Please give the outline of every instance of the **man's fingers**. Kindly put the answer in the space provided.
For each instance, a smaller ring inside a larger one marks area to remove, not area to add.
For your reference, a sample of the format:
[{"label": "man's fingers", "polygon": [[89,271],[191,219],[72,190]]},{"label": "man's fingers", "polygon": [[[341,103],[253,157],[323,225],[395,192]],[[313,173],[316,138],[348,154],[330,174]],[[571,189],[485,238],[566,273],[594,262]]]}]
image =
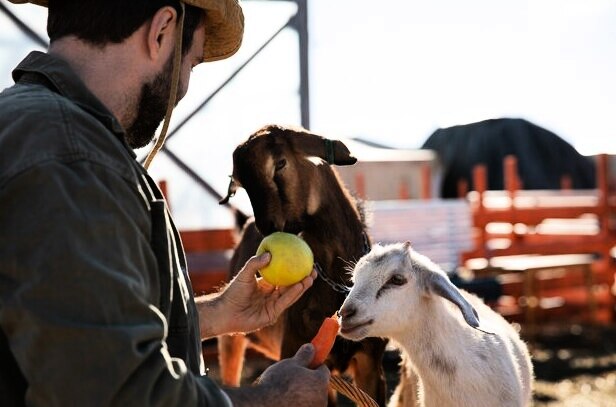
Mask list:
[{"label": "man's fingers", "polygon": [[271,259],[271,255],[268,251],[258,256],[254,256],[249,259],[241,270],[238,274],[238,278],[245,278],[247,277],[252,278],[258,271],[260,269],[264,267],[269,263]]},{"label": "man's fingers", "polygon": [[324,364],[323,364],[318,367],[319,368],[314,369],[319,375],[324,383],[328,383],[330,379],[331,373],[331,372],[328,367]]},{"label": "man's fingers", "polygon": [[314,357],[315,351],[314,345],[310,343],[306,343],[301,346],[293,357],[300,365],[307,367],[310,363]]},{"label": "man's fingers", "polygon": [[275,309],[276,315],[280,315],[284,310],[290,306],[299,299],[308,288],[312,286],[314,279],[312,275],[308,276],[298,283],[284,288],[279,290],[280,292],[280,296],[277,301],[275,305]]},{"label": "man's fingers", "polygon": [[[306,343],[301,346],[293,357],[301,366],[308,367],[314,357],[315,351],[314,345],[311,343]],[[326,383],[329,381],[331,373],[328,367],[324,363],[317,368],[312,370],[322,379],[323,383]]]},{"label": "man's fingers", "polygon": [[299,299],[305,290],[302,285],[298,283],[292,286],[284,288],[284,290],[278,290],[279,296],[274,305],[274,310],[276,315],[278,316],[286,309]]}]

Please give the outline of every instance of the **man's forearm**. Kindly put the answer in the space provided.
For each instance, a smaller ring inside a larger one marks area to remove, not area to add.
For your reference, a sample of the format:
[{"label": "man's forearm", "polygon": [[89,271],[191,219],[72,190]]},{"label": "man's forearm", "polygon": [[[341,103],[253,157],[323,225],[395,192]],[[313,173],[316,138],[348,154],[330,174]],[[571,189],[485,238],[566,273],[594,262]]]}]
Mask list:
[{"label": "man's forearm", "polygon": [[225,315],[222,309],[222,303],[220,293],[212,293],[214,294],[203,295],[195,298],[195,301],[199,316],[199,323],[201,339],[203,340],[214,337],[221,334],[229,333],[226,327],[228,326]]}]

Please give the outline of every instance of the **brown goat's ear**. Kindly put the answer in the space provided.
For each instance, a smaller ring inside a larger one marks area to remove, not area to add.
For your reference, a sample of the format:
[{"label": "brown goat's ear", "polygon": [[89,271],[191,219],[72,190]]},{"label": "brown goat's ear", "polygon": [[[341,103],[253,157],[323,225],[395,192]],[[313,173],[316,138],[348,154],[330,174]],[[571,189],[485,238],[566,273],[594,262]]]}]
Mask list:
[{"label": "brown goat's ear", "polygon": [[306,155],[319,157],[331,164],[340,165],[353,165],[358,161],[350,152],[344,143],[338,140],[331,140],[315,134],[305,131],[299,131],[293,130],[288,134],[292,136],[291,142],[293,143],[294,147],[302,152]]},{"label": "brown goat's ear", "polygon": [[324,139],[326,146],[325,145],[326,153],[326,161],[331,164],[340,165],[351,165],[356,164],[357,160],[350,152],[344,143],[338,140],[334,140]]}]

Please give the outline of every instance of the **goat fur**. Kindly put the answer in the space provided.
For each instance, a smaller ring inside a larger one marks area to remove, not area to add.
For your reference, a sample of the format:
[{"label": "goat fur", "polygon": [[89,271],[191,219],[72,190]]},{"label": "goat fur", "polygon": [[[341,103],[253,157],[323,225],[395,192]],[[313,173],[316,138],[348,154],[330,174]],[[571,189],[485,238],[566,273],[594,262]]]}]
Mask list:
[{"label": "goat fur", "polygon": [[[254,213],[254,219],[249,220],[245,226],[231,262],[230,279],[255,251],[264,235],[277,231],[299,234],[312,249],[315,261],[329,279],[346,286],[350,285],[349,268],[370,248],[362,214],[355,200],[340,180],[332,164],[349,165],[357,162],[342,142],[326,139],[302,129],[270,125],[261,129],[234,150],[233,173],[228,195],[224,202],[241,186],[248,193]],[[218,338],[221,377],[224,384],[234,386],[240,383],[244,352],[248,346],[257,350],[273,360],[292,356],[300,346],[313,338],[324,319],[335,313],[343,303],[346,293],[335,290],[320,276],[308,291],[280,317],[275,324],[246,335],[223,336]],[[386,340],[371,337],[357,343],[338,337],[326,362],[333,374],[344,373],[350,375],[358,386],[384,407],[386,400],[386,387],[382,363]],[[330,396],[330,405],[334,405],[334,395]]]},{"label": "goat fur", "polygon": [[[514,328],[500,315],[487,306],[476,296],[453,286],[442,269],[426,257],[413,250],[408,242],[383,246],[374,245],[370,253],[362,257],[356,265],[353,274],[353,287],[340,310],[341,322],[341,335],[352,340],[361,340],[367,337],[387,337],[399,346],[406,368],[417,373],[418,379],[417,402],[399,387],[390,401],[390,406],[397,405],[444,406],[503,407],[529,406],[531,402],[533,371],[528,349]],[[407,372],[401,386],[414,385],[412,375]],[[402,393],[407,394],[403,404],[397,396]]]}]

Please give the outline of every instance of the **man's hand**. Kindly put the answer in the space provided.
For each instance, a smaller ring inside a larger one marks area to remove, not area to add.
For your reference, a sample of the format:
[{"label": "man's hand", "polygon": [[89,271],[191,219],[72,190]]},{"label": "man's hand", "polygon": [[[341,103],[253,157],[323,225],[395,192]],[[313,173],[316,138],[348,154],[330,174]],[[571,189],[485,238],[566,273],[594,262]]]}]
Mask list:
[{"label": "man's hand", "polygon": [[293,358],[285,359],[267,368],[257,380],[255,386],[226,390],[235,407],[252,406],[272,406],[277,405],[301,407],[326,406],[328,401],[328,386],[330,375],[329,369],[324,365],[314,370],[307,367],[314,356],[314,347],[310,344],[304,344],[298,351]]},{"label": "man's hand", "polygon": [[267,265],[272,257],[269,253],[251,257],[245,265],[228,285],[217,294],[197,298],[196,301],[200,316],[201,338],[206,338],[222,334],[237,333],[247,333],[275,323],[282,312],[299,299],[302,295],[312,284],[317,275],[314,269],[311,274],[298,283],[285,287],[275,287],[255,275],[259,269]]},{"label": "man's hand", "polygon": [[230,327],[232,332],[249,332],[275,323],[281,313],[301,297],[304,292],[311,286],[316,276],[316,272],[313,268],[312,274],[297,283],[286,287],[274,287],[263,279],[255,277],[258,270],[268,264],[271,258],[270,253],[265,253],[257,257],[253,256],[240,271],[221,294],[221,300],[228,313],[228,318],[237,325]]}]

